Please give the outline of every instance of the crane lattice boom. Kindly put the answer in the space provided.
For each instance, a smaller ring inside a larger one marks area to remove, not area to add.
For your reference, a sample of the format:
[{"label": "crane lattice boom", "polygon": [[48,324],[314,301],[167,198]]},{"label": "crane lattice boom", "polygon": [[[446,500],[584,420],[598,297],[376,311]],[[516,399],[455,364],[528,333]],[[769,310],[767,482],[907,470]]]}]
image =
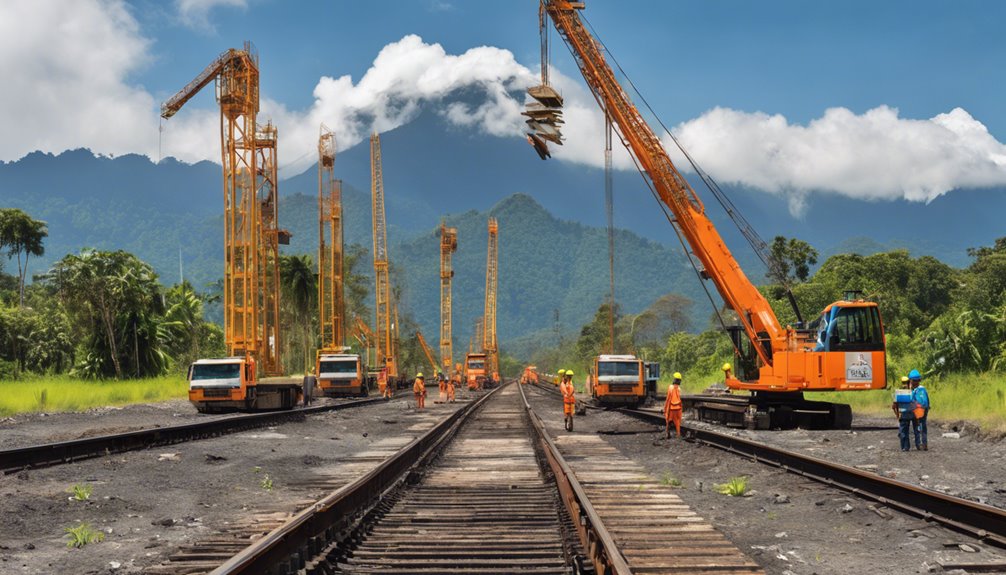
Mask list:
[{"label": "crane lattice boom", "polygon": [[391,295],[389,277],[384,193],[380,137],[375,132],[371,137],[372,214],[373,244],[373,261],[375,276],[375,321],[377,365],[387,369],[387,377],[392,378],[398,376],[397,359],[394,348]]},{"label": "crane lattice boom", "polygon": [[498,221],[494,218],[489,218],[488,225],[488,240],[486,280],[483,347],[488,359],[487,373],[496,378],[499,371],[499,363],[496,326],[498,275]]},{"label": "crane lattice boom", "polygon": [[319,226],[318,289],[320,334],[322,350],[339,350],[345,346],[345,313],[343,271],[343,229],[341,191],[341,181],[334,178],[334,163],[336,155],[335,135],[323,124],[318,143]]},{"label": "crane lattice boom", "polygon": [[440,341],[441,363],[444,373],[449,373],[453,365],[452,332],[452,280],[454,273],[452,267],[452,255],[457,249],[457,229],[442,223],[440,231],[441,240],[440,244],[441,264],[440,270],[441,286],[441,318]]}]

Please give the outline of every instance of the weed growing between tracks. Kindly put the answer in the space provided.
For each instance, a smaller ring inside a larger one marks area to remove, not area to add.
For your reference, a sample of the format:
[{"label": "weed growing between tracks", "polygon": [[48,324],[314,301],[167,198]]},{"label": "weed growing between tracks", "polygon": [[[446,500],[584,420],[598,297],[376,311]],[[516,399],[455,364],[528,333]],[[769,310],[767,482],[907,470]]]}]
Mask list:
[{"label": "weed growing between tracks", "polygon": [[104,540],[105,534],[99,531],[95,531],[87,523],[82,523],[75,527],[68,527],[64,529],[69,539],[66,547],[75,548],[81,548],[88,544],[100,542]]},{"label": "weed growing between tracks", "polygon": [[160,401],[187,397],[188,383],[182,375],[174,375],[148,379],[95,381],[77,379],[66,376],[44,377],[35,377],[17,381],[0,383],[0,417],[24,413],[80,411],[96,407]]}]

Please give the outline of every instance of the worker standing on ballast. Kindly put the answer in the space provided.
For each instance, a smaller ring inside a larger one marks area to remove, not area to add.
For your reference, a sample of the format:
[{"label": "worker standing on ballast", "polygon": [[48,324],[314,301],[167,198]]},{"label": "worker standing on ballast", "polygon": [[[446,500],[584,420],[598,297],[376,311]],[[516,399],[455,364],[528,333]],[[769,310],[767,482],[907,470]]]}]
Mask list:
[{"label": "worker standing on ballast", "polygon": [[447,390],[446,392],[447,385],[446,378],[442,371],[437,371],[437,379],[439,391],[439,399],[438,399],[440,403],[446,403],[447,399]]},{"label": "worker standing on ballast", "polygon": [[418,373],[413,384],[413,391],[415,396],[417,409],[423,409],[425,406],[425,399],[426,393],[424,377],[423,373]]},{"label": "worker standing on ballast", "polygon": [[892,404],[892,409],[898,418],[899,422],[899,433],[900,447],[902,452],[910,452],[909,428],[915,420],[914,410],[915,404],[912,398],[912,393],[909,383],[909,377],[901,377],[901,388],[895,391],[894,400]]},{"label": "worker standing on ballast", "polygon": [[447,403],[455,403],[455,398],[456,378],[452,375],[445,383],[447,395]]},{"label": "worker standing on ballast", "polygon": [[386,374],[386,370],[382,370],[379,376],[379,380],[384,378],[385,384],[383,391],[382,397],[389,400],[393,398],[394,390],[393,391],[394,384],[388,380]]},{"label": "worker standing on ballast", "polygon": [[928,393],[926,389],[921,383],[921,375],[918,370],[912,369],[908,376],[912,393],[912,398],[915,403],[915,422],[913,426],[915,445],[917,450],[928,451],[927,421],[930,404]]},{"label": "worker standing on ballast", "polygon": [[573,370],[564,370],[562,381],[560,385],[560,390],[562,395],[565,426],[566,431],[573,432],[573,418],[576,406],[575,389],[572,380]]},{"label": "worker standing on ballast", "polygon": [[673,380],[667,391],[664,407],[665,431],[665,437],[670,440],[670,429],[672,422],[675,428],[677,437],[681,437],[680,429],[683,411],[683,406],[681,398],[680,386],[682,375],[678,372],[673,373]]}]

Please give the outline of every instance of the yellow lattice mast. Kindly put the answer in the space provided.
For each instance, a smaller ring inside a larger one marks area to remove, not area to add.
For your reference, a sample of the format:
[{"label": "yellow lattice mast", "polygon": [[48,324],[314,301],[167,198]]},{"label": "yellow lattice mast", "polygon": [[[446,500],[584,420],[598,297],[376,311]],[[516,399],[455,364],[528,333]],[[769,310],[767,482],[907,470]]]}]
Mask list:
[{"label": "yellow lattice mast", "polygon": [[290,233],[278,228],[278,173],[277,150],[278,133],[276,127],[270,122],[256,130],[255,147],[257,158],[256,196],[258,204],[259,225],[256,281],[260,283],[257,291],[259,316],[262,338],[259,348],[258,362],[265,375],[281,375],[282,369],[279,352],[280,346],[280,275],[279,244],[289,244]]},{"label": "yellow lattice mast", "polygon": [[[257,133],[256,117],[259,109],[259,79],[258,56],[251,44],[246,42],[243,49],[231,49],[221,54],[186,86],[162,105],[161,116],[169,119],[201,89],[214,82],[221,115],[220,130],[225,211],[224,216],[225,251],[224,288],[224,330],[228,356],[252,356],[268,372],[279,372],[279,338],[272,326],[278,325],[276,314],[262,309],[273,302],[274,295],[264,294],[263,289],[270,278],[259,278],[270,256],[265,246],[272,243],[272,239],[263,240],[263,223],[256,195],[262,181],[268,179],[270,187],[269,195],[275,198],[275,131],[271,131],[273,152],[266,152],[273,165],[259,166],[258,145],[269,139]],[[280,234],[276,229],[275,238],[278,242]]]},{"label": "yellow lattice mast", "polygon": [[496,218],[489,218],[488,225],[488,244],[485,301],[484,332],[483,347],[487,357],[487,374],[495,378],[499,372],[499,363],[496,324],[498,277],[498,224]]},{"label": "yellow lattice mast", "polygon": [[380,138],[375,132],[371,137],[372,214],[373,244],[373,260],[375,279],[375,301],[376,363],[379,368],[386,368],[388,379],[398,377],[397,364],[394,348],[391,296],[389,277],[384,193]]},{"label": "yellow lattice mast", "polygon": [[452,352],[452,280],[454,273],[452,267],[452,255],[457,249],[457,228],[448,227],[442,222],[440,232],[441,240],[440,244],[441,264],[440,271],[441,285],[440,342],[441,364],[444,372],[449,374],[453,365]]},{"label": "yellow lattice mast", "polygon": [[343,229],[341,195],[341,181],[334,178],[334,163],[336,155],[336,137],[326,126],[322,125],[318,145],[319,158],[318,162],[319,244],[318,266],[319,271],[318,290],[320,334],[322,350],[332,352],[341,351],[345,344],[345,314],[343,272]]}]

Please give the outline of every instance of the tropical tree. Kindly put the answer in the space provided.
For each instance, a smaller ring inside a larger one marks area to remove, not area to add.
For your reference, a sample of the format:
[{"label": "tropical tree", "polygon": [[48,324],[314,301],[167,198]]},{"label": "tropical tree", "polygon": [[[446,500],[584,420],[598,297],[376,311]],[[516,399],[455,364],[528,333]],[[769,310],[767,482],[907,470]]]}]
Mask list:
[{"label": "tropical tree", "polygon": [[783,285],[789,285],[793,283],[806,281],[809,275],[811,266],[817,263],[818,252],[807,242],[794,238],[787,238],[783,236],[776,236],[771,244],[768,276],[771,281]]},{"label": "tropical tree", "polygon": [[162,373],[167,367],[167,356],[163,349],[169,338],[168,326],[163,325],[163,311],[156,274],[151,267],[131,254],[120,250],[113,252],[85,249],[79,254],[66,255],[46,275],[45,281],[50,282],[74,321],[76,328],[87,348],[84,359],[88,375],[99,376],[112,375],[121,379],[131,366],[137,377]]},{"label": "tropical tree", "polygon": [[12,208],[0,208],[0,249],[6,249],[8,259],[17,257],[19,305],[23,308],[24,302],[24,294],[25,278],[27,274],[29,256],[33,255],[39,257],[44,255],[43,239],[48,235],[46,223],[32,218],[20,209]]},{"label": "tropical tree", "polygon": [[308,255],[280,255],[280,279],[283,299],[292,313],[294,321],[293,325],[289,326],[290,330],[296,332],[293,326],[300,326],[299,334],[299,345],[304,367],[311,365],[311,354],[314,348],[315,321],[317,306],[317,281],[312,258]]}]

